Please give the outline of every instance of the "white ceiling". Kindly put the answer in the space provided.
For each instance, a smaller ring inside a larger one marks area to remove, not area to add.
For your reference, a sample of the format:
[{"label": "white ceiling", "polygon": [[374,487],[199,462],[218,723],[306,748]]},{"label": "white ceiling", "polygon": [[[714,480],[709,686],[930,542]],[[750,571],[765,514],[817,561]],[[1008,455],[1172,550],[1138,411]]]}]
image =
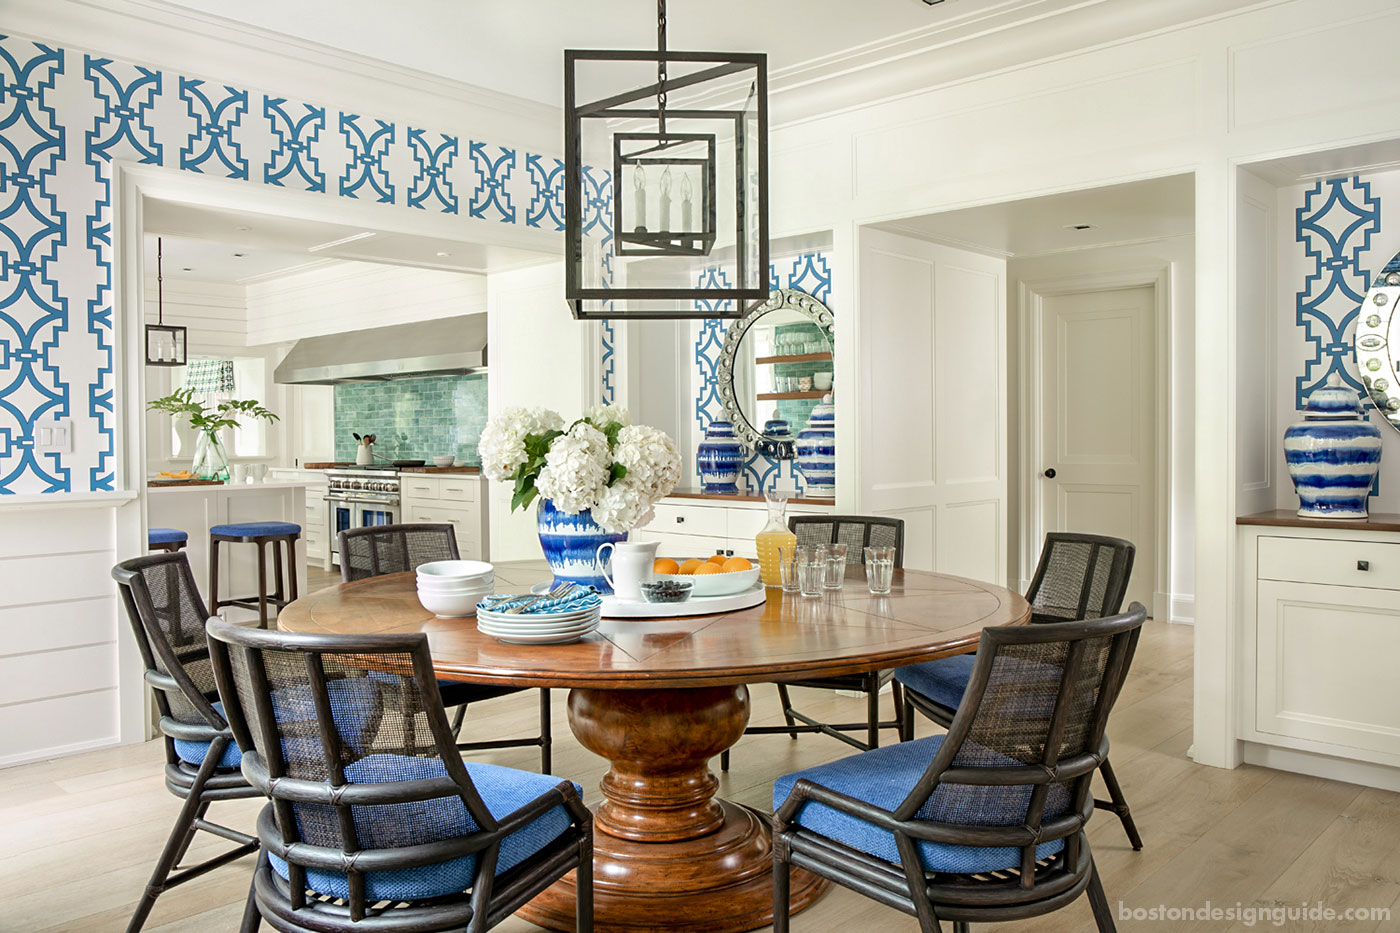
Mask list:
[{"label": "white ceiling", "polygon": [[[178,5],[499,91],[554,105],[561,104],[563,48],[656,48],[656,4],[647,0],[396,0],[391,4],[378,0],[239,0],[172,0]],[[675,50],[767,51],[771,71],[936,24],[967,7],[1021,5],[1026,0],[948,0],[931,6],[920,0],[672,0],[668,6],[668,45]]]},{"label": "white ceiling", "polygon": [[[1114,244],[1190,235],[1194,233],[1194,175],[1181,175],[927,215],[876,225],[896,232],[1005,257],[1021,257]],[[1065,229],[1078,224],[1092,224],[1089,230]]]},{"label": "white ceiling", "polygon": [[[154,234],[165,236],[165,275],[210,281],[242,282],[254,277],[284,273],[300,266],[331,260],[352,260],[478,274],[552,261],[558,257],[535,251],[467,243],[241,211],[202,207],[148,198],[143,212],[148,241],[148,268],[154,270]],[[172,249],[188,250],[190,261],[178,261]]]}]

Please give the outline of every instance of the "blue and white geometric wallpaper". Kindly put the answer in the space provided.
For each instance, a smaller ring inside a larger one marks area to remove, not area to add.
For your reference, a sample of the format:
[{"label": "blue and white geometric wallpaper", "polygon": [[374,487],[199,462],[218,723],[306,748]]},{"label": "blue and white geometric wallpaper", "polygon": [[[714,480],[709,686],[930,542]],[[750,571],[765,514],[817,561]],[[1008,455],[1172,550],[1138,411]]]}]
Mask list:
[{"label": "blue and white geometric wallpaper", "polygon": [[[711,421],[723,418],[723,409],[718,394],[717,361],[727,333],[729,321],[724,319],[706,319],[701,322],[694,349],[694,361],[700,377],[694,410],[697,431],[702,437]],[[821,250],[774,259],[769,268],[770,288],[788,288],[804,292],[825,303],[829,302],[831,275],[828,258]],[[791,468],[791,461],[785,474],[782,460],[756,453],[742,467],[743,481],[751,493],[763,492],[776,487],[780,482],[801,492],[803,488],[801,475]],[[729,283],[714,280],[716,275],[723,277],[723,273],[712,269],[701,273],[697,287],[721,287]],[[705,302],[697,302],[697,307],[709,310],[720,309]],[[806,425],[792,425],[794,434]]]},{"label": "blue and white geometric wallpaper", "polygon": [[[0,35],[0,494],[76,493],[114,489],[115,437],[111,197],[112,162],[121,160],[407,209],[459,215],[465,223],[498,223],[554,230],[562,229],[562,173],[556,153],[542,154],[396,121],[386,114],[366,115],[358,108],[299,100],[198,76],[171,73],[8,35]],[[34,436],[41,419],[73,418],[74,453],[35,453]]]}]

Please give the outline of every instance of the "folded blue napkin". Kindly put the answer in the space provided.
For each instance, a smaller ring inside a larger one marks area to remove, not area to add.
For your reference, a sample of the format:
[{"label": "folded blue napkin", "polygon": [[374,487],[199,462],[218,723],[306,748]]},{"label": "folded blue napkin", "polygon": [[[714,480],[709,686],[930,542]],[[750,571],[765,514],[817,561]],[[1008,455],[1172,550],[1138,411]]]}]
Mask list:
[{"label": "folded blue napkin", "polygon": [[[595,608],[601,605],[601,598],[594,587],[577,588],[564,597],[555,599],[539,599],[525,608],[519,615],[545,614],[578,611]],[[538,598],[530,594],[521,594],[507,599],[488,602],[484,599],[476,605],[479,611],[483,609],[495,613],[504,613],[525,600]]]}]

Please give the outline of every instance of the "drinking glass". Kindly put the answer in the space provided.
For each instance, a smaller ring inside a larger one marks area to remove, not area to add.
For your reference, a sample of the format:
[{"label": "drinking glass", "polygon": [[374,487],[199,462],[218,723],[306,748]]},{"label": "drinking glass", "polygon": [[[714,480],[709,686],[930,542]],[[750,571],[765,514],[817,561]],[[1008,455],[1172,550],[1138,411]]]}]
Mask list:
[{"label": "drinking glass", "polygon": [[866,547],[864,551],[865,557],[865,568],[869,592],[873,595],[885,595],[891,592],[895,558],[895,548],[891,546],[882,546],[878,547]]},{"label": "drinking glass", "polygon": [[823,579],[823,587],[830,590],[839,590],[843,587],[846,570],[847,545],[842,543],[834,543],[822,546],[822,555],[824,564]]},{"label": "drinking glass", "polygon": [[795,593],[800,591],[797,564],[797,546],[785,546],[778,548],[778,562],[780,571],[781,587],[784,592]]},{"label": "drinking glass", "polygon": [[799,588],[802,596],[816,598],[822,596],[825,559],[819,547],[807,545],[795,548],[796,565]]}]

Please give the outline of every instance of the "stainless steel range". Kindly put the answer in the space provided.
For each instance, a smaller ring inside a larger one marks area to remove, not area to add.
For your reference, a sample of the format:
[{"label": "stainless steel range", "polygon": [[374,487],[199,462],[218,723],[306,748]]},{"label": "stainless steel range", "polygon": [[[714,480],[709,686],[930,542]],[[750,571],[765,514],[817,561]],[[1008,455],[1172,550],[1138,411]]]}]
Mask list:
[{"label": "stainless steel range", "polygon": [[325,498],[326,503],[331,559],[334,564],[339,564],[339,532],[353,528],[393,524],[398,523],[400,518],[400,478],[397,469],[386,467],[368,467],[338,468],[327,471],[329,491]]}]

